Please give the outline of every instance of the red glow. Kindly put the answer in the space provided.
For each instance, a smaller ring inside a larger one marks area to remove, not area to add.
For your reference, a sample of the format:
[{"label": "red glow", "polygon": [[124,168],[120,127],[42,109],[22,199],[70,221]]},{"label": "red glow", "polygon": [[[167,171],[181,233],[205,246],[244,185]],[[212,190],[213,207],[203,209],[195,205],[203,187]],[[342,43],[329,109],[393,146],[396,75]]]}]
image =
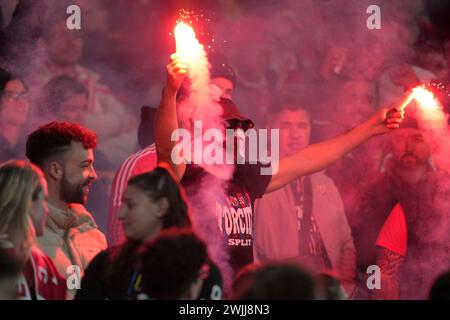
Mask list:
[{"label": "red glow", "polygon": [[192,27],[187,24],[183,22],[177,22],[174,31],[175,38],[176,44],[176,51],[179,56],[190,59],[196,59],[201,53],[201,46],[199,42],[196,37],[195,33]]},{"label": "red glow", "polygon": [[419,108],[425,111],[427,110],[431,111],[432,110],[436,110],[440,109],[440,103],[433,92],[429,90],[422,85],[421,85],[412,89],[411,91],[398,108],[399,110],[403,111],[409,103],[413,100],[415,100]]},{"label": "red glow", "polygon": [[440,104],[433,92],[430,91],[421,86],[412,89],[412,94],[414,99],[419,107],[424,110],[436,110],[440,108]]}]

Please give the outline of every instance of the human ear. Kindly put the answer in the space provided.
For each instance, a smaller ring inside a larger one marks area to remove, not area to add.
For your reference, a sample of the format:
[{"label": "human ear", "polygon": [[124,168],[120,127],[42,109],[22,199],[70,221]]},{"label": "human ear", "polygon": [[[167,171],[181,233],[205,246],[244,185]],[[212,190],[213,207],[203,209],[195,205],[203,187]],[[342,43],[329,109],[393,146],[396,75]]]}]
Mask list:
[{"label": "human ear", "polygon": [[49,176],[55,180],[59,181],[62,179],[63,175],[63,169],[61,165],[58,162],[54,161],[50,163],[47,169],[47,172]]},{"label": "human ear", "polygon": [[159,208],[158,213],[158,217],[161,217],[165,215],[167,211],[169,206],[169,202],[167,198],[165,197],[164,197],[158,200],[158,206]]}]

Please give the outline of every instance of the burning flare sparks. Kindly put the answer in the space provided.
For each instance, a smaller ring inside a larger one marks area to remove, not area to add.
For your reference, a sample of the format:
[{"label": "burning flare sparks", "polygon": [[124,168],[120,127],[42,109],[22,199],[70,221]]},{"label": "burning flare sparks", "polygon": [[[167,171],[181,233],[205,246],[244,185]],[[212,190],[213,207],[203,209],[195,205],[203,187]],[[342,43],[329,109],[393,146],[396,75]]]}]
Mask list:
[{"label": "burning flare sparks", "polygon": [[199,42],[193,29],[193,28],[184,22],[177,22],[174,30],[174,34],[176,43],[176,51],[177,55],[181,57],[186,58],[191,61],[198,59],[202,54],[202,46]]},{"label": "burning flare sparks", "polygon": [[425,87],[423,84],[412,89],[408,95],[398,108],[400,111],[404,111],[406,107],[412,100],[416,101],[418,106],[423,110],[436,110],[440,109],[441,105],[439,101],[433,92]]},{"label": "burning flare sparks", "polygon": [[440,105],[439,101],[438,100],[432,91],[428,90],[421,86],[412,89],[412,94],[414,98],[417,102],[419,106],[420,107],[425,110],[432,110],[439,109]]}]

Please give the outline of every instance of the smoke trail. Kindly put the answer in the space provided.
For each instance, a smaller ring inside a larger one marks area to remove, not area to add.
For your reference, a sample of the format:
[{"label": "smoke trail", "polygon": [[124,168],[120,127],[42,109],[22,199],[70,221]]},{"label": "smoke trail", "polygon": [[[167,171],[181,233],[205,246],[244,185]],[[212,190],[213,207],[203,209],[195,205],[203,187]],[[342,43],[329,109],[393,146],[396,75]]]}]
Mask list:
[{"label": "smoke trail", "polygon": [[[209,70],[210,66],[206,53],[202,45],[197,42],[197,47],[188,49],[193,51],[188,73],[190,81],[190,89],[188,98],[182,104],[178,109],[181,119],[189,119],[189,123],[199,123],[201,120],[201,129],[198,135],[194,136],[194,142],[192,143],[194,164],[196,159],[202,161],[202,165],[208,172],[212,168],[207,166],[203,163],[203,154],[204,148],[196,148],[197,145],[202,145],[203,136],[202,132],[213,128],[225,132],[224,124],[219,120],[222,113],[222,107],[212,97],[212,93],[210,87],[210,74]],[[225,293],[231,290],[232,270],[229,264],[229,256],[223,241],[223,237],[219,230],[215,215],[215,207],[210,204],[210,200],[215,198],[218,194],[224,194],[225,188],[218,180],[206,175],[198,185],[198,188],[194,194],[189,197],[192,217],[194,227],[208,244],[209,252],[213,261],[217,263],[222,274]],[[234,166],[225,167],[221,165],[221,170],[225,175],[226,180],[230,179],[233,172]],[[177,52],[180,46],[177,43]],[[220,149],[224,146],[220,145]]]},{"label": "smoke trail", "polygon": [[425,135],[428,141],[432,141],[434,153],[433,159],[437,167],[440,169],[450,173],[450,160],[448,156],[450,152],[450,132],[447,121],[449,116],[440,108],[430,110],[428,109],[419,108],[419,112],[420,116],[418,121],[420,125],[425,131]]},{"label": "smoke trail", "polygon": [[[450,160],[448,156],[450,153],[450,129],[448,123],[448,119],[449,115],[444,111],[443,106],[437,99],[432,99],[435,101],[428,101],[428,104],[424,103],[417,103],[415,110],[417,121],[419,126],[422,130],[424,138],[431,145],[433,161],[437,170],[432,178],[436,178],[433,197],[427,205],[431,212],[421,212],[421,218],[423,222],[415,226],[419,232],[421,240],[427,243],[434,243],[425,249],[423,242],[418,244],[419,249],[418,253],[409,258],[408,264],[414,268],[416,274],[420,274],[422,283],[418,280],[410,277],[402,285],[412,292],[417,292],[420,298],[426,298],[432,283],[440,273],[447,271],[450,267],[448,252],[450,247],[450,221],[448,213],[450,210],[450,204],[449,200],[450,192]],[[437,213],[434,216],[429,214],[433,211]]]}]

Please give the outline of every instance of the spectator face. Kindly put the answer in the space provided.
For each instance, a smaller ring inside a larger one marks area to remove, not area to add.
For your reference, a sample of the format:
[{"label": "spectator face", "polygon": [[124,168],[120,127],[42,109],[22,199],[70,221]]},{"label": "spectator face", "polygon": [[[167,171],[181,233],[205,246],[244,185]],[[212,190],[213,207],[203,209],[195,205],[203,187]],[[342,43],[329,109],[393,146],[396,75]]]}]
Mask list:
[{"label": "spectator face", "polygon": [[162,209],[160,203],[152,200],[149,196],[136,186],[129,185],[126,190],[123,197],[123,204],[119,213],[119,218],[122,222],[127,239],[140,240],[144,240],[149,237],[156,234],[160,230],[162,229]]},{"label": "spectator face", "polygon": [[414,70],[411,65],[405,64],[399,64],[393,67],[392,67],[390,71],[389,72],[389,76],[392,82],[397,86],[404,87],[402,88],[407,88],[412,85],[416,84],[419,81],[417,76]]},{"label": "spectator face", "polygon": [[33,223],[37,236],[41,236],[43,235],[47,217],[48,213],[48,209],[47,202],[48,195],[47,184],[45,178],[41,178],[41,182],[40,182],[42,190],[40,192],[36,200],[32,201],[31,211],[31,215]]},{"label": "spectator face", "polygon": [[421,164],[426,164],[431,154],[431,150],[429,144],[425,140],[420,130],[411,128],[405,128],[403,129],[399,129],[392,133],[391,143],[393,156],[394,160],[397,164],[405,169],[412,169]]},{"label": "spectator face", "polygon": [[93,149],[85,149],[81,142],[72,142],[70,149],[63,155],[64,159],[64,168],[61,183],[61,199],[67,203],[75,203],[84,204],[87,202],[90,188],[93,182],[98,178],[93,165],[94,162]]},{"label": "spectator face", "polygon": [[1,97],[0,106],[0,121],[16,126],[22,126],[26,121],[28,117],[29,109],[29,103],[27,90],[26,90],[22,81],[18,80],[13,80],[8,82]]},{"label": "spectator face", "polygon": [[350,81],[344,84],[339,94],[337,103],[340,117],[341,115],[348,125],[353,125],[366,119],[374,110],[374,89],[372,85],[365,81]]},{"label": "spectator face", "polygon": [[52,62],[61,66],[71,66],[77,64],[82,54],[83,44],[82,35],[79,30],[68,30],[65,21],[63,21],[52,26],[44,40],[46,44],[49,56]]},{"label": "spectator face", "polygon": [[272,128],[279,129],[279,134],[280,152],[282,157],[290,156],[307,146],[310,141],[311,126],[308,113],[304,110],[284,110],[277,115],[272,125]]},{"label": "spectator face", "polygon": [[352,61],[349,65],[350,78],[354,80],[362,80],[373,81],[379,74],[384,62],[383,53],[381,47],[377,46],[366,47],[362,48],[357,58]]},{"label": "spectator face", "polygon": [[[229,80],[223,77],[218,77],[211,79],[211,84],[214,86],[218,87],[221,91],[222,92],[221,97],[226,98],[231,100],[234,88],[233,83]],[[220,96],[219,99],[217,100],[220,100]]]},{"label": "spectator face", "polygon": [[84,115],[87,109],[88,97],[84,94],[75,94],[60,104],[59,109],[59,113],[58,117],[62,120],[71,122],[76,123],[83,123],[84,119]]}]

